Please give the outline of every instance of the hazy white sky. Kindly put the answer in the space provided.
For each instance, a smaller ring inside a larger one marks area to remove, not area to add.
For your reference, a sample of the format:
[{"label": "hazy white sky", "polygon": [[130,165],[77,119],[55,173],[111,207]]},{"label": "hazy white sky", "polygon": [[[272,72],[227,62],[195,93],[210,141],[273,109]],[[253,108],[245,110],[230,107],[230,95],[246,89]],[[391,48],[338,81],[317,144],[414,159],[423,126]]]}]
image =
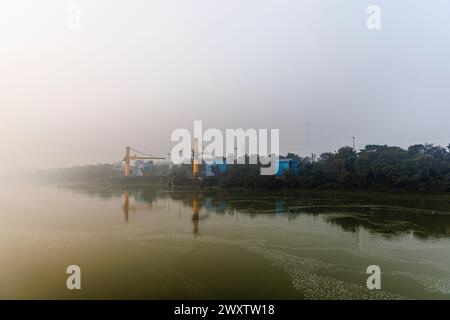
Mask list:
[{"label": "hazy white sky", "polygon": [[[356,134],[358,147],[370,143],[383,143],[401,145],[429,142],[447,145],[450,141],[450,2],[446,0],[423,1],[415,0],[215,0],[99,0],[95,1],[29,0],[2,0],[0,4],[0,152],[2,170],[40,168],[121,160],[126,144],[159,155],[165,155],[171,150],[170,134],[176,127],[192,128],[194,120],[203,120],[205,127],[230,128],[280,128],[281,150],[305,154],[334,150],[351,142],[351,136]],[[375,31],[366,29],[366,8],[372,4],[380,5],[382,12],[382,29]],[[77,31],[66,28],[69,5],[78,5],[81,11],[81,29]]]}]

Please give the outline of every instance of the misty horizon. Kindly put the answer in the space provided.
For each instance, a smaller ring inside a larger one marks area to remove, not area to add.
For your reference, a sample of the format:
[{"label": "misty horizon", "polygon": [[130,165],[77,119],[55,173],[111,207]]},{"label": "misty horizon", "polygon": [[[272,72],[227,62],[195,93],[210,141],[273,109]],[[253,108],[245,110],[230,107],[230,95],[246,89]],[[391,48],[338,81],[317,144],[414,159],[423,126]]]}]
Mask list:
[{"label": "misty horizon", "polygon": [[1,72],[0,116],[3,122],[0,128],[2,172],[63,167],[81,164],[114,163],[123,159],[125,146],[130,145],[154,155],[166,157],[172,146],[169,134],[178,127],[192,130],[194,120],[202,120],[207,128],[257,128],[280,129],[280,154],[291,152],[304,156],[332,151],[352,143],[352,136],[356,136],[356,150],[370,144],[385,144],[406,147],[413,144],[432,143],[446,147],[450,141],[450,93],[447,88],[450,78],[450,44],[448,40],[450,3],[440,0],[430,7],[420,1],[377,1],[382,10],[382,29],[369,31],[366,26],[368,1],[280,1],[259,1],[212,3],[205,1],[135,1],[131,4],[124,1],[77,1],[80,11],[81,22],[79,31],[66,28],[69,2],[52,0],[39,1],[19,0],[0,4],[1,42],[0,64]]}]

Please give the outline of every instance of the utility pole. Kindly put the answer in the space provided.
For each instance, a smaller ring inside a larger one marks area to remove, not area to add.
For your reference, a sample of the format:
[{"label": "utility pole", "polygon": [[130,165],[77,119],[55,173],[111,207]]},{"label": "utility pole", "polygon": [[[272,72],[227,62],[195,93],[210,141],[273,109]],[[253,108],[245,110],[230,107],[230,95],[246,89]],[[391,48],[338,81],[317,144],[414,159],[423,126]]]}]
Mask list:
[{"label": "utility pole", "polygon": [[167,156],[168,161],[167,162],[169,170],[173,169],[172,168],[171,158],[170,157],[171,153],[169,153],[171,152],[167,153],[168,158]]},{"label": "utility pole", "polygon": [[353,148],[355,151],[355,142],[356,136],[355,136],[350,137],[352,138],[353,144]]},{"label": "utility pole", "polygon": [[310,148],[310,129],[309,124],[307,121],[305,124],[306,141],[306,148],[309,152]]}]

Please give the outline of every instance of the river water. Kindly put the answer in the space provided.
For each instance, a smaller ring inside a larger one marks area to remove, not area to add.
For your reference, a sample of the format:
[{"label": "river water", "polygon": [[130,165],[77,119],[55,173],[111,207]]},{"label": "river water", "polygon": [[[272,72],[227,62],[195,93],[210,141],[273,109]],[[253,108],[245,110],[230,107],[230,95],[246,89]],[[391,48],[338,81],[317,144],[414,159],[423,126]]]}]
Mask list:
[{"label": "river water", "polygon": [[[126,190],[109,186],[63,186],[26,183],[1,183],[0,188],[0,299],[97,299],[101,298],[124,299],[414,299],[450,299],[450,195],[423,195],[334,192],[282,192],[203,190],[199,192],[134,188]],[[68,290],[66,286],[66,267],[77,264],[81,269],[81,290]],[[368,290],[366,283],[369,276],[366,272],[369,265],[378,265],[381,270],[381,290]]]}]

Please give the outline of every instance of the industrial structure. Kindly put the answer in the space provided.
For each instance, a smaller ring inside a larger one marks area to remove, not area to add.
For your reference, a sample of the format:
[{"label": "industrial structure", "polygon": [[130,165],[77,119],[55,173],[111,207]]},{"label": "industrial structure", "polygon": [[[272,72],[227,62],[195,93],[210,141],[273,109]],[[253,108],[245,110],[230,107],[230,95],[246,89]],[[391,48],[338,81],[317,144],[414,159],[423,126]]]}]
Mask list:
[{"label": "industrial structure", "polygon": [[[206,163],[199,168],[198,162],[194,159],[190,162],[192,162],[192,173],[194,178],[209,177],[213,177],[218,175],[222,175],[226,174],[229,166],[233,166],[238,164],[227,164],[225,159],[221,160],[221,159],[214,160],[212,163]],[[298,159],[288,158],[277,159],[278,164],[278,168],[275,174],[276,177],[281,177],[288,173],[298,177],[300,164]]]},{"label": "industrial structure", "polygon": [[199,164],[198,157],[199,159],[198,148],[198,139],[196,138],[195,137],[193,145],[191,158],[192,164],[192,171],[194,179],[197,179],[199,175]]},{"label": "industrial structure", "polygon": [[[123,172],[125,177],[133,176],[136,177],[147,175],[157,176],[161,177],[170,175],[171,167],[167,165],[162,169],[161,165],[153,166],[153,161],[145,161],[148,160],[164,160],[167,158],[161,157],[156,157],[145,153],[129,146],[127,146],[125,156],[122,161],[124,162]],[[198,140],[194,139],[191,151],[191,160],[189,168],[191,179],[193,179],[195,184],[201,185],[203,180],[208,177],[213,177],[219,175],[227,174],[229,164],[226,163],[226,159],[216,159],[211,163],[200,164],[201,155],[199,152]],[[294,158],[282,158],[277,160],[278,162],[278,169],[274,176],[280,177],[284,176],[287,172],[297,177],[299,173],[299,160]],[[132,161],[134,162],[132,167]]]},{"label": "industrial structure", "polygon": [[[131,172],[131,161],[142,160],[165,160],[165,158],[161,157],[154,157],[145,153],[135,149],[129,146],[126,147],[126,152],[125,156],[123,160],[125,164],[124,165],[124,173],[125,177],[129,176]],[[137,170],[136,173],[139,173],[139,170],[143,171],[146,165],[145,163],[138,163],[135,170]],[[135,153],[133,156],[130,151],[134,151]],[[141,155],[136,155],[139,154]]]},{"label": "industrial structure", "polygon": [[299,172],[299,161],[296,159],[287,158],[285,159],[279,159],[278,162],[278,170],[276,174],[275,175],[279,177],[284,175],[286,171],[287,172],[291,172],[294,176],[298,176]]}]

